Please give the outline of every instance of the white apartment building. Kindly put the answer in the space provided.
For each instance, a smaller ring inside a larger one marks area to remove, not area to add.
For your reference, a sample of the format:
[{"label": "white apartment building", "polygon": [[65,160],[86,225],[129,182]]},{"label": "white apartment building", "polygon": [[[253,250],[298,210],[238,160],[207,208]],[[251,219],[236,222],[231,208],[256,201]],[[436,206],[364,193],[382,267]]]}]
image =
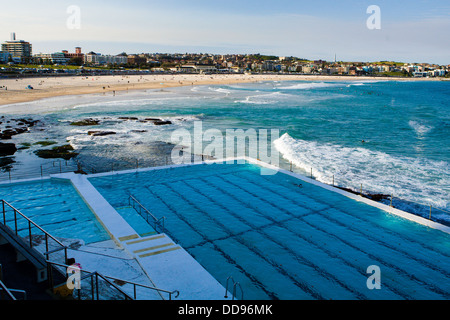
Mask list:
[{"label": "white apartment building", "polygon": [[95,65],[115,64],[125,64],[128,62],[128,58],[126,56],[122,56],[104,55],[91,52],[87,54],[86,54],[84,58],[84,63],[97,64]]}]

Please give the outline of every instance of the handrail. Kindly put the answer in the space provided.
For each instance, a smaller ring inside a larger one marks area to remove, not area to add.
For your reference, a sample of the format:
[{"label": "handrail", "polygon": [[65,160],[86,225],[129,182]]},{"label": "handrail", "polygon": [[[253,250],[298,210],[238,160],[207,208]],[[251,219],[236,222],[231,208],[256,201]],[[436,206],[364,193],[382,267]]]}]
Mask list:
[{"label": "handrail", "polygon": [[[17,300],[15,296],[11,293],[15,292],[18,293],[22,293],[24,297],[24,300],[28,300],[27,299],[26,291],[22,290],[12,289],[7,288],[5,284],[3,282],[3,271],[1,263],[0,265],[0,300],[4,300],[3,299],[4,294],[6,294],[9,299],[13,300]],[[3,293],[4,290],[5,293]]]},{"label": "handrail", "polygon": [[[98,277],[102,278],[105,281],[115,289],[125,296],[125,300],[134,300],[131,297],[116,285],[107,279],[106,278],[106,277],[99,273],[95,271],[95,272],[88,273],[88,274],[80,279],[80,280],[88,278],[91,278],[91,282],[92,288],[91,287],[92,293],[92,299],[93,301],[95,296],[94,293],[93,278],[95,275],[96,283],[96,289],[95,291],[97,296],[97,300],[99,300],[99,293],[98,288],[99,290],[98,281]],[[80,301],[81,299],[81,289],[78,289],[78,297]]]},{"label": "handrail", "polygon": [[[133,205],[131,204],[131,200],[139,206],[142,211],[142,209],[147,213],[147,217],[146,220],[149,224],[148,217],[149,214],[153,219],[155,223],[155,231],[157,225],[160,225],[161,220],[162,222],[162,233],[164,233],[165,229],[165,217],[163,217],[159,219],[157,218],[146,208],[132,195],[130,193],[129,198],[129,204],[132,205],[135,210],[134,203]],[[141,214],[141,211],[139,211],[139,214]]]},{"label": "handrail", "polygon": [[237,286],[239,286],[241,293],[241,300],[244,300],[244,293],[242,287],[239,282],[235,282],[233,286],[233,299],[232,299],[233,301],[236,296],[236,290]]},{"label": "handrail", "polygon": [[[27,295],[25,290],[12,289],[6,288],[6,287],[1,280],[0,283],[0,292],[1,292],[5,291],[7,296],[12,300],[16,301],[18,299],[12,294],[15,293],[19,293],[23,294],[23,300],[27,300]],[[3,293],[0,293],[0,300],[2,300]]]},{"label": "handrail", "polygon": [[[390,197],[390,202],[391,200],[390,206],[393,207],[392,203],[392,199],[395,198],[403,202],[423,207],[429,209],[429,220],[432,220],[432,210],[436,210],[450,214],[450,211],[448,210],[437,207],[429,203],[427,204],[415,201],[409,200],[391,195],[385,195]],[[357,191],[351,187],[347,187],[343,190],[352,190],[352,192],[357,193],[362,196],[371,198],[370,197],[371,194],[369,190],[364,190],[363,193],[362,183]],[[333,187],[342,188],[335,184],[335,176],[333,173],[332,178],[332,183],[325,183]],[[289,160],[289,167],[290,165],[289,171],[293,173],[293,162]],[[311,167],[311,171],[310,178],[315,179],[313,175],[313,171]],[[415,212],[406,211],[414,214],[421,215]],[[281,165],[278,165],[278,168],[283,169]],[[303,172],[301,175],[306,176]],[[300,168],[302,169],[306,171],[306,169]]]},{"label": "handrail", "polygon": [[[31,226],[32,225],[38,229],[45,234],[45,239],[46,251],[44,254],[47,261],[49,254],[57,251],[64,250],[65,263],[67,260],[67,247],[63,244],[57,239],[51,235],[17,209],[10,204],[6,201],[2,199],[0,202],[2,203],[3,217],[3,224],[7,227],[6,220],[6,212],[5,205],[11,208],[14,212],[14,216],[15,232],[16,236],[18,236],[17,213],[21,216],[28,221],[29,239],[29,244],[30,248],[33,248]],[[49,251],[48,239],[50,238],[57,243],[61,247],[51,251]]]},{"label": "handrail", "polygon": [[[159,293],[165,293],[169,295],[169,300],[172,300],[173,295],[176,299],[179,295],[181,293],[177,290],[171,291],[154,287],[149,286],[125,280],[112,277],[103,275],[103,277],[113,281],[122,282],[126,284],[128,284],[133,285],[134,297],[134,301],[135,299],[136,301],[137,297],[136,287],[140,287],[156,291]],[[50,261],[47,261],[47,264],[51,265],[55,265],[61,267],[63,267],[67,269],[69,266],[64,264],[59,263]],[[95,273],[86,270],[82,270],[82,271],[90,274]]]},{"label": "handrail", "polygon": [[[43,178],[52,174],[70,172],[75,171],[75,165],[78,163],[71,160],[59,160],[45,163],[44,163],[35,168],[33,172],[24,173],[15,175],[15,171],[8,169],[0,172],[0,181],[12,181],[14,177],[16,180],[20,179],[24,179]],[[53,171],[52,168],[57,168]]]},{"label": "handrail", "polygon": [[228,298],[228,288],[229,280],[231,280],[233,284],[232,296],[232,300],[234,300],[236,296],[236,290],[237,286],[239,286],[241,293],[241,300],[244,300],[244,295],[242,287],[239,282],[235,282],[232,276],[229,276],[226,281],[225,294],[224,298]]},{"label": "handrail", "polygon": [[2,292],[4,291],[8,299],[9,298],[11,300],[17,300],[13,294],[12,294],[11,290],[7,288],[5,284],[1,281],[0,282],[0,300],[3,300],[4,293]]}]

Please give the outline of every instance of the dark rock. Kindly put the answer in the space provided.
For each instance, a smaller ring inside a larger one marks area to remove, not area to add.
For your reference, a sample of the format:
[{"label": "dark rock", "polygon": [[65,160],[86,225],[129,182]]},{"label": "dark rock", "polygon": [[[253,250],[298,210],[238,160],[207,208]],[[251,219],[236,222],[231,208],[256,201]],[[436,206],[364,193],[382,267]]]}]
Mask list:
[{"label": "dark rock", "polygon": [[93,119],[83,119],[85,120],[76,121],[71,123],[72,126],[92,126],[97,125],[101,122],[99,120]]},{"label": "dark rock", "polygon": [[131,130],[131,132],[136,133],[144,133],[149,131],[147,130]]},{"label": "dark rock", "polygon": [[153,124],[158,126],[165,125],[171,125],[172,123],[171,121],[167,121],[159,120],[160,121],[156,121],[152,122],[155,123]]},{"label": "dark rock", "polygon": [[371,194],[367,195],[368,198],[374,201],[375,201],[379,202],[383,200],[390,199],[390,195],[380,194]]},{"label": "dark rock", "polygon": [[5,156],[14,155],[17,150],[16,145],[12,143],[0,143],[0,156]]},{"label": "dark rock", "polygon": [[54,147],[51,149],[43,149],[35,151],[35,153],[38,157],[46,159],[59,158],[61,158],[65,160],[69,160],[74,157],[75,157],[79,154],[71,151],[75,150],[74,149],[71,145],[64,145],[62,146]]},{"label": "dark rock", "polygon": [[117,133],[113,131],[88,131],[88,135],[95,136],[99,136],[114,135]]},{"label": "dark rock", "polygon": [[5,169],[11,168],[11,164],[15,163],[14,157],[0,157],[0,168]]}]

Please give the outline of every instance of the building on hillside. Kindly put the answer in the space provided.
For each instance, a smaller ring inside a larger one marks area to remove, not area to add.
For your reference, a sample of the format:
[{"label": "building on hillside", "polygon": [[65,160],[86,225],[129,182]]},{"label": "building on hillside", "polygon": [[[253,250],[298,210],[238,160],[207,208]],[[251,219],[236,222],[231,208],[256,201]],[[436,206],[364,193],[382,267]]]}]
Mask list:
[{"label": "building on hillside", "polygon": [[55,53],[42,53],[36,54],[32,57],[34,57],[34,61],[41,64],[51,63],[52,64],[60,64],[65,65],[70,59],[66,57],[64,53],[62,52],[57,52]]},{"label": "building on hillside", "polygon": [[188,64],[184,64],[186,65],[181,65],[181,66],[177,68],[178,72],[189,73],[204,73],[213,72],[217,71],[217,67],[214,65],[206,65]]},{"label": "building on hillside", "polygon": [[12,61],[12,55],[8,52],[4,51],[0,51],[0,63],[5,64],[11,61]]},{"label": "building on hillside", "polygon": [[75,53],[70,53],[66,50],[63,50],[62,52],[65,56],[67,58],[71,59],[78,58],[83,60],[84,62],[84,54],[82,52],[82,48],[80,47],[76,47],[75,49]]},{"label": "building on hillside", "polygon": [[18,61],[22,63],[26,63],[31,62],[32,58],[32,44],[23,40],[16,40],[16,34],[12,32],[11,36],[11,40],[6,42],[1,45],[1,51],[10,53],[14,61]]},{"label": "building on hillside", "polygon": [[87,63],[97,65],[115,64],[119,65],[128,63],[128,59],[127,56],[117,55],[118,56],[108,55],[104,55],[92,52],[90,52],[84,55],[84,62]]}]

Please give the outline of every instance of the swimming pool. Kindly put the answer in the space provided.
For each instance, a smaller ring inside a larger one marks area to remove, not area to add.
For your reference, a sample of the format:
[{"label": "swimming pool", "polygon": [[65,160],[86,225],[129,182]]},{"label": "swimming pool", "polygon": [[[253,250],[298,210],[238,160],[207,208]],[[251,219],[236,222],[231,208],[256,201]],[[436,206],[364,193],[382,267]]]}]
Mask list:
[{"label": "swimming pool", "polygon": [[[229,276],[242,285],[245,299],[281,299],[285,300],[314,299],[448,299],[450,295],[450,235],[391,214],[375,207],[282,173],[264,176],[257,165],[247,164],[223,164],[199,165],[96,177],[88,179],[115,208],[127,207],[129,195],[133,196],[157,217],[166,217],[166,233],[181,245],[219,281],[224,285]],[[370,290],[367,285],[368,277],[367,268],[374,265],[381,270],[381,289]]]},{"label": "swimming pool", "polygon": [[[55,237],[73,239],[81,239],[87,244],[111,239],[109,235],[83,200],[69,181],[49,179],[28,182],[0,185],[0,199],[5,200],[46,231]],[[24,237],[28,236],[28,222],[21,217],[18,221],[19,235]],[[6,221],[8,226],[14,227],[13,215],[8,213]],[[37,235],[43,233],[34,227],[32,234]]]}]

